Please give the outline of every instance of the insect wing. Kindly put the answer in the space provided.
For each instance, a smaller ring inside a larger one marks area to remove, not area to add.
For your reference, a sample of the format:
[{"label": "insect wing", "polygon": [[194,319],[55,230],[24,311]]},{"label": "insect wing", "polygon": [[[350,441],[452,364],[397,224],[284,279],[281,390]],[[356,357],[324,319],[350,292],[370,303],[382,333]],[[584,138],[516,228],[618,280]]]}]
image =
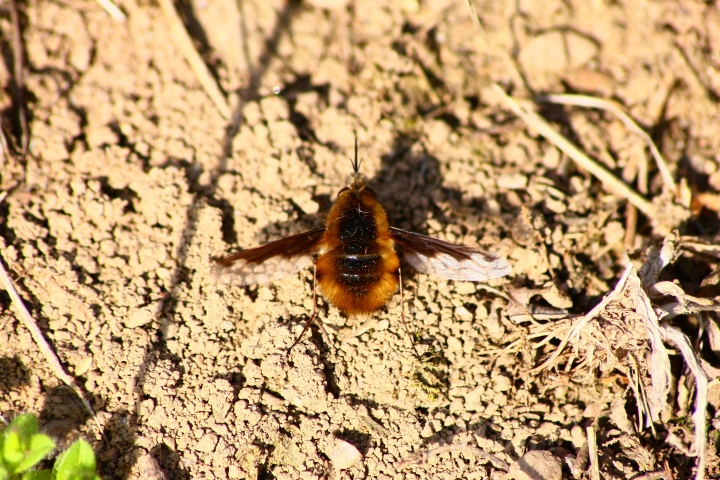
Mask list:
[{"label": "insect wing", "polygon": [[468,246],[454,244],[435,238],[391,227],[391,231],[395,242],[402,247],[403,256],[408,263],[419,272],[450,279],[468,281],[482,281],[501,277],[509,274],[511,269],[509,263],[497,255]]},{"label": "insect wing", "polygon": [[238,252],[217,260],[212,272],[220,282],[241,285],[259,284],[268,283],[293,274],[313,264],[316,247],[325,232],[325,227],[316,229],[285,238],[254,248]]}]

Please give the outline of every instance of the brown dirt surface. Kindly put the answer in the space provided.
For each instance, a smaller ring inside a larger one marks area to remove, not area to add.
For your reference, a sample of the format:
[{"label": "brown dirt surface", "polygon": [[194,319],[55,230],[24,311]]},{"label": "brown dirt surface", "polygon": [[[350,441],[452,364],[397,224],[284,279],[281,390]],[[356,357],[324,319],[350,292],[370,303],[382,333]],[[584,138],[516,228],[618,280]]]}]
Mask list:
[{"label": "brown dirt surface", "polygon": [[[79,399],[54,376],[5,293],[0,293],[0,411],[6,419],[23,412],[37,412],[44,430],[64,446],[82,435],[94,446],[102,478],[233,479],[499,479],[535,457],[545,459],[549,478],[589,478],[587,429],[597,431],[598,465],[603,479],[692,478],[697,466],[693,443],[694,382],[678,355],[671,355],[672,377],[667,405],[651,428],[645,429],[623,360],[649,356],[649,344],[627,346],[627,331],[642,327],[608,313],[625,346],[567,350],[552,368],[530,373],[556,349],[561,339],[538,334],[586,313],[613,289],[629,262],[638,267],[669,230],[713,246],[720,232],[720,10],[715,3],[685,0],[640,2],[572,1],[475,2],[481,25],[476,25],[465,2],[444,0],[177,2],[174,9],[234,114],[227,121],[191,68],[168,16],[155,1],[117,0],[127,21],[114,21],[96,1],[30,1],[20,5],[25,103],[18,92],[16,31],[7,2],[0,11],[4,63],[0,64],[2,123],[8,145],[22,146],[21,107],[26,105],[30,137],[28,156],[5,154],[0,167],[0,249],[2,260],[41,330],[91,403],[103,431],[97,431]],[[358,134],[362,167],[395,226],[492,251],[510,260],[512,274],[485,284],[444,280],[402,269],[409,337],[401,322],[399,294],[369,319],[348,319],[319,298],[320,323],[287,355],[313,306],[311,268],[268,285],[241,287],[216,284],[210,270],[219,256],[321,226],[327,209],[351,171],[354,131]],[[520,100],[541,93],[580,93],[616,100],[658,144],[678,187],[669,191],[643,141],[611,113],[537,103],[539,113],[587,154],[658,207],[658,218],[648,219],[513,115],[491,90],[494,81]],[[720,343],[717,314],[699,313],[666,320],[687,334],[709,376],[707,476],[719,477],[718,434]],[[677,258],[663,275],[696,297],[717,298],[718,256],[696,251]],[[585,351],[611,352],[599,362],[581,357]],[[645,366],[634,372],[647,379]]]}]

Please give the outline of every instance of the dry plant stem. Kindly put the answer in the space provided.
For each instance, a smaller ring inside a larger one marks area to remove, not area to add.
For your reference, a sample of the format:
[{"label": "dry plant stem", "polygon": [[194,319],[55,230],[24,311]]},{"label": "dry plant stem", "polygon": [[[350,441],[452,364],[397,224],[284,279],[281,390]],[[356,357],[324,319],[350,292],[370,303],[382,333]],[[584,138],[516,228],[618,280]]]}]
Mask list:
[{"label": "dry plant stem", "polygon": [[635,241],[638,217],[637,210],[633,205],[629,205],[626,214],[625,234],[624,239],[624,245],[627,249],[631,249]]},{"label": "dry plant stem", "polygon": [[13,72],[16,90],[15,93],[15,101],[18,107],[22,133],[21,145],[22,149],[22,158],[24,159],[27,154],[29,146],[29,130],[25,97],[24,70],[24,51],[19,14],[16,0],[11,0],[10,5],[10,11],[13,28]]},{"label": "dry plant stem", "polygon": [[662,319],[670,319],[682,315],[689,315],[707,311],[720,312],[720,305],[689,305],[678,302],[674,302],[662,306],[661,308],[666,314]]},{"label": "dry plant stem", "polygon": [[588,446],[590,461],[590,480],[600,480],[600,475],[598,459],[598,448],[597,444],[595,430],[593,426],[587,427]]},{"label": "dry plant stem", "polygon": [[510,298],[507,294],[502,291],[492,287],[485,285],[478,284],[476,288],[479,290],[484,290],[494,294],[501,298],[503,298],[507,300],[510,300]]},{"label": "dry plant stem", "polygon": [[530,127],[534,129],[559,149],[570,157],[580,166],[588,171],[597,178],[611,191],[625,198],[634,205],[649,218],[655,218],[656,208],[649,202],[603,167],[583,153],[563,136],[558,133],[543,119],[538,115],[522,108],[497,85],[493,83],[491,87],[505,104]]},{"label": "dry plant stem", "polygon": [[96,0],[97,2],[106,12],[112,18],[118,22],[122,22],[126,21],[126,16],[123,11],[112,2],[112,0]]},{"label": "dry plant stem", "polygon": [[207,66],[195,48],[191,38],[187,32],[181,19],[174,7],[172,0],[159,0],[164,15],[169,24],[172,35],[178,47],[182,52],[201,85],[209,97],[225,120],[231,119],[231,111],[228,103],[210,72]]},{"label": "dry plant stem", "polygon": [[[646,329],[651,333],[650,340],[658,342],[662,341],[674,345],[681,353],[686,364],[695,378],[696,384],[695,409],[693,415],[695,441],[693,447],[698,458],[695,479],[700,480],[704,479],[707,456],[706,416],[708,401],[708,378],[700,363],[701,361],[696,354],[688,338],[679,330],[664,323],[659,323],[655,314],[653,332],[648,328],[653,326],[646,324]],[[675,258],[678,244],[678,235],[674,232],[665,238],[661,248],[652,251],[640,272],[643,287],[640,291],[673,292],[667,289],[671,285],[663,285],[669,282],[658,282],[660,272]],[[679,299],[682,304],[687,303],[687,296],[681,291],[671,295]],[[668,316],[664,307],[660,307],[661,313],[660,319],[665,320]],[[642,298],[647,308],[652,308],[646,294]],[[669,361],[665,358],[667,374],[669,376]],[[708,309],[713,305],[702,305]],[[652,365],[655,365],[655,359],[652,359]]]},{"label": "dry plant stem", "polygon": [[[649,414],[645,426],[653,427],[653,422],[660,421],[660,412],[666,407],[671,381],[671,368],[667,350],[663,342],[663,334],[660,327],[658,317],[648,296],[642,286],[642,282],[636,273],[627,280],[635,299],[635,311],[642,317],[645,330],[645,336],[651,347],[651,353],[646,363],[651,377],[651,382],[648,398],[638,397],[638,407],[645,405]],[[639,392],[644,391],[644,385],[638,381]],[[639,367],[635,366],[636,372],[640,373]]]},{"label": "dry plant stem", "polygon": [[488,453],[478,448],[472,447],[466,444],[456,444],[443,446],[414,453],[404,458],[399,465],[401,468],[409,465],[421,465],[426,464],[431,456],[437,455],[448,452],[464,452],[472,454],[480,458],[490,461],[497,469],[505,471],[509,470],[509,465],[494,455]]},{"label": "dry plant stem", "polygon": [[679,349],[688,367],[695,377],[696,386],[695,405],[695,410],[692,416],[694,425],[695,441],[694,449],[698,458],[695,480],[703,480],[707,461],[707,454],[706,417],[708,402],[708,378],[701,366],[690,342],[688,338],[680,330],[662,323],[661,328],[666,337],[667,341]]},{"label": "dry plant stem", "polygon": [[617,116],[630,131],[642,137],[648,146],[660,172],[665,186],[673,192],[676,192],[676,185],[666,163],[664,158],[654,143],[651,137],[641,128],[637,124],[632,118],[628,116],[617,102],[583,95],[564,94],[548,95],[539,96],[536,100],[551,103],[599,109],[610,112]]},{"label": "dry plant stem", "polygon": [[9,149],[9,144],[2,125],[0,125],[0,146],[2,149],[2,157],[3,161],[0,165],[1,167],[9,163],[9,158],[12,153]]},{"label": "dry plant stem", "polygon": [[0,260],[0,283],[10,296],[12,302],[18,313],[18,317],[30,332],[35,342],[56,376],[72,389],[81,400],[85,408],[94,420],[99,433],[102,432],[99,422],[89,403],[84,397],[82,392],[76,384],[74,379],[64,371],[63,367],[58,358],[48,343],[17,292],[7,272],[1,258]]},{"label": "dry plant stem", "polygon": [[514,351],[517,346],[525,341],[521,339],[522,340],[516,340],[508,344],[506,347],[481,350],[474,350],[473,353],[478,356],[496,355],[502,353],[508,353]]},{"label": "dry plant stem", "polygon": [[535,374],[551,365],[562,352],[570,340],[581,331],[586,324],[594,318],[612,301],[618,297],[621,293],[630,274],[633,269],[632,265],[628,265],[621,278],[616,285],[615,289],[604,297],[600,303],[584,316],[575,321],[558,347],[550,357],[542,364],[534,369],[530,370],[530,374]]}]

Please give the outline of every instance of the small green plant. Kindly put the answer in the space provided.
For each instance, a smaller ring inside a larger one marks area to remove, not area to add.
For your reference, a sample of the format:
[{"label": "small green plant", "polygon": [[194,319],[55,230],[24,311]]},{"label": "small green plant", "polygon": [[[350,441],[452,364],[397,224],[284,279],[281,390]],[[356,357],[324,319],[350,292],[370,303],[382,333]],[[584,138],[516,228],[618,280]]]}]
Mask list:
[{"label": "small green plant", "polygon": [[10,479],[19,480],[101,480],[96,473],[96,461],[94,453],[89,444],[83,440],[77,440],[66,450],[57,457],[52,470],[34,470],[32,469],[56,447],[55,442],[48,436],[38,432],[38,424],[36,416],[32,414],[23,414],[14,419],[0,434],[0,480]]}]

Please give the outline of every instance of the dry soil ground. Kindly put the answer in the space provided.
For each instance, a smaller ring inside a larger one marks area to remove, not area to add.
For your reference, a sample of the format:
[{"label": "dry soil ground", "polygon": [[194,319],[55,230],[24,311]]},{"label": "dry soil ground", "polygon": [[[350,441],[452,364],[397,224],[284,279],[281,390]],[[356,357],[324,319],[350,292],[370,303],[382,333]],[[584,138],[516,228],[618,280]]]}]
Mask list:
[{"label": "dry soil ground", "polygon": [[[595,326],[617,326],[634,340],[630,347],[606,332],[569,345],[551,368],[532,371],[552,354],[571,324],[613,290],[629,263],[638,267],[673,228],[681,234],[679,254],[662,276],[689,294],[713,300],[717,295],[720,170],[720,11],[714,1],[617,1],[475,2],[479,26],[464,1],[424,0],[333,2],[188,0],[174,4],[179,23],[154,0],[117,0],[127,19],[120,23],[93,1],[30,1],[19,6],[25,99],[18,92],[18,56],[11,2],[1,7],[3,125],[8,143],[29,152],[0,158],[0,253],[37,323],[98,414],[99,432],[77,397],[54,376],[4,292],[0,296],[0,412],[7,418],[24,411],[38,412],[43,429],[64,445],[81,435],[92,441],[104,478],[407,478],[504,478],[506,468],[529,451],[550,451],[565,478],[590,478],[588,432],[594,431],[601,478],[689,478],[697,473],[692,415],[697,384],[679,355],[671,355],[666,403],[653,420],[644,418],[642,393],[652,386],[648,362],[653,350],[642,324],[621,313],[639,311],[621,300],[611,304]],[[267,286],[218,286],[209,273],[215,257],[322,225],[323,215],[348,174],[356,129],[364,171],[397,226],[494,251],[512,262],[512,275],[485,285],[446,281],[404,270],[405,307],[419,359],[401,323],[399,294],[367,323],[346,319],[320,299],[321,325],[286,357],[287,348],[312,309],[312,273],[310,269]],[[671,175],[664,180],[643,139],[608,111],[535,103],[537,111],[584,152],[652,204],[652,219],[518,119],[490,86],[494,81],[518,99],[535,100],[538,93],[580,93],[616,101],[658,143]],[[687,334],[709,377],[707,476],[720,476],[714,417],[720,404],[718,314],[694,313],[663,321]],[[220,93],[215,103],[185,58],[190,45],[199,53]],[[20,117],[24,105],[29,128],[24,136]],[[183,31],[194,41],[183,47]]]}]

